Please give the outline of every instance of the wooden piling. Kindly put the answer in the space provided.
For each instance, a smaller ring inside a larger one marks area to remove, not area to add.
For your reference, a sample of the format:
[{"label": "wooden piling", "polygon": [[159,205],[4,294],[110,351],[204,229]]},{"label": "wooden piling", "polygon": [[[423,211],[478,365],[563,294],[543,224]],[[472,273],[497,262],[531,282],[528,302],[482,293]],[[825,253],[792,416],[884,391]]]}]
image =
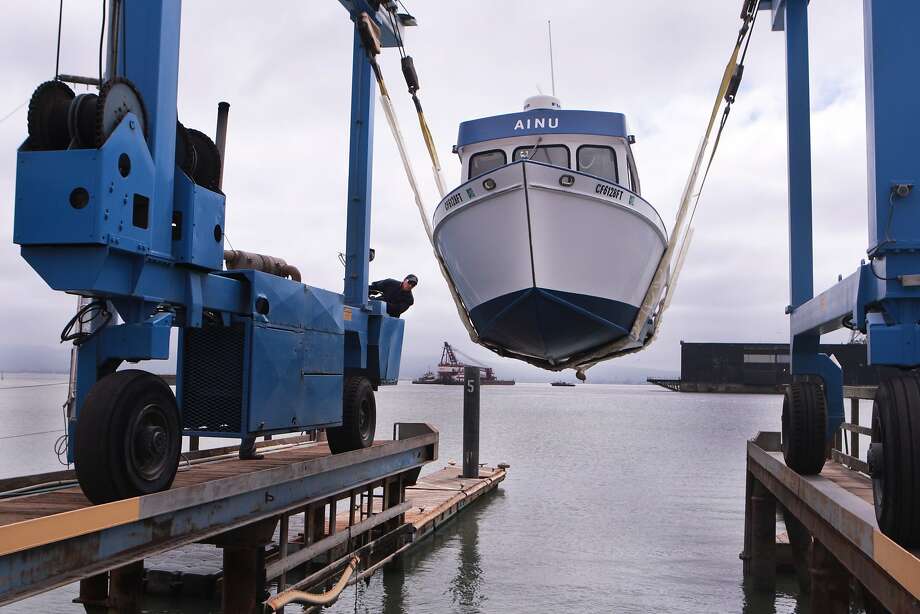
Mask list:
[{"label": "wooden piling", "polygon": [[783,518],[792,552],[793,563],[801,593],[808,593],[811,587],[810,564],[810,554],[812,538],[810,534],[803,524],[792,514],[784,508],[782,510]]},{"label": "wooden piling", "polygon": [[813,540],[811,550],[811,611],[826,614],[849,614],[849,573],[833,555],[817,540]]},{"label": "wooden piling", "polygon": [[265,569],[264,546],[256,546],[248,545],[236,546],[228,545],[223,547],[223,611],[244,614],[254,614],[262,612],[262,600],[265,593]]},{"label": "wooden piling", "polygon": [[114,569],[110,573],[109,598],[109,611],[113,613],[126,614],[138,614],[140,610],[140,598],[144,590],[143,584],[144,566],[144,561],[139,561]]},{"label": "wooden piling", "polygon": [[90,577],[80,581],[79,586],[79,596],[77,601],[82,604],[87,614],[105,614],[107,609],[106,603],[108,596],[109,575],[107,571]]},{"label": "wooden piling", "polygon": [[222,590],[223,611],[228,613],[255,614],[263,612],[262,601],[267,595],[266,586],[265,547],[271,541],[280,517],[275,516],[239,528],[217,536],[210,541],[223,549],[223,567]]},{"label": "wooden piling", "polygon": [[463,478],[478,478],[479,472],[479,442],[480,420],[480,369],[475,366],[464,366],[463,422]]},{"label": "wooden piling", "polygon": [[776,501],[772,494],[758,481],[754,479],[752,494],[750,502],[751,520],[750,569],[754,588],[768,590],[775,590],[776,574]]}]

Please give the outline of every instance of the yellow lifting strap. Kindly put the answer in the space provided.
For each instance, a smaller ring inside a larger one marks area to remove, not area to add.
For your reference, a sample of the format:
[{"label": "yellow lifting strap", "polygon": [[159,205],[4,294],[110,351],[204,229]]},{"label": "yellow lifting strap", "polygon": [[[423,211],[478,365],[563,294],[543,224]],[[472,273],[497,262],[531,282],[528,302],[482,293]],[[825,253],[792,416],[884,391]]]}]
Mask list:
[{"label": "yellow lifting strap", "polygon": [[[692,221],[701,196],[702,186],[698,180],[720,109],[725,105],[722,122],[708,157],[707,167],[703,177],[704,181],[718,148],[728,111],[733,102],[740,78],[739,54],[750,38],[757,12],[757,0],[744,0],[741,16],[743,22],[730,57],[726,65],[712,108],[703,138],[695,156],[681,199],[667,247],[641,305],[632,329],[627,337],[607,345],[581,358],[576,366],[580,379],[586,370],[614,354],[625,355],[645,348],[655,340],[665,310],[669,305],[677,284],[677,280],[693,236]],[[640,336],[649,318],[653,318],[653,323],[641,347],[626,350],[626,346],[641,341]],[[671,271],[672,260],[675,265]]]},{"label": "yellow lifting strap", "polygon": [[416,95],[412,94],[413,100],[416,104],[416,109],[420,127],[425,144],[432,162],[432,167],[439,194],[442,199],[445,195],[446,191],[441,170],[441,166],[432,135],[428,125],[423,111]]}]

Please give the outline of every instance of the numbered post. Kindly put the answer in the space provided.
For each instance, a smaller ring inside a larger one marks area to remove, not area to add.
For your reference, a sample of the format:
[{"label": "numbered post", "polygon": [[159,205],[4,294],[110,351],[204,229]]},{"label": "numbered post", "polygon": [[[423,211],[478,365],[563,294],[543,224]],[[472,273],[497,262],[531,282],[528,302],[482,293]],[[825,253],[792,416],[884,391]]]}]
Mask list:
[{"label": "numbered post", "polygon": [[464,366],[464,375],[463,420],[463,478],[479,478],[479,473],[480,390],[480,368],[473,366]]}]

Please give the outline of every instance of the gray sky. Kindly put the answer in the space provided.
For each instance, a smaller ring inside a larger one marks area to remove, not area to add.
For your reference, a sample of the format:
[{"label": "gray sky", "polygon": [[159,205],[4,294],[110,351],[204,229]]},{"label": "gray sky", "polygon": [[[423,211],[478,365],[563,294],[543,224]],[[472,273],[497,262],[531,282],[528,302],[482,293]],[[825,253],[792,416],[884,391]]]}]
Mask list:
[{"label": "gray sky", "polygon": [[[557,94],[565,107],[624,112],[638,141],[634,148],[645,197],[657,207],[669,228],[738,26],[741,0],[678,2],[673,0],[609,1],[466,0],[462,2],[405,0],[421,27],[410,29],[405,42],[420,74],[422,97],[450,184],[458,183],[459,163],[450,152],[461,120],[520,110],[525,96],[550,89],[545,20],[553,20]],[[226,234],[234,248],[279,255],[300,268],[307,284],[341,291],[343,271],[336,254],[344,249],[352,25],[336,0],[294,0],[264,3],[186,0],[183,11],[178,111],[183,124],[213,134],[217,101],[231,102],[225,185],[227,200]],[[787,335],[788,286],[784,59],[783,34],[770,32],[765,12],[753,36],[742,88],[696,218],[696,237],[658,341],[642,353],[595,367],[589,374],[595,380],[613,378],[634,368],[677,369],[680,341],[784,341]],[[861,2],[811,4],[811,34],[816,286],[819,291],[855,269],[866,248],[866,166]],[[501,358],[470,344],[434,262],[383,116],[378,106],[375,144],[372,279],[414,273],[421,277],[414,308],[407,313],[403,376],[412,376],[437,362],[444,339],[512,376],[542,379],[540,370]],[[0,368],[12,369],[24,353],[63,358],[57,339],[74,306],[74,298],[51,291],[20,257],[12,241],[15,151],[27,133],[24,107],[0,124],[0,293]],[[0,119],[27,100],[36,86],[53,75],[58,2],[35,0],[6,5],[0,27]],[[101,2],[65,1],[61,72],[95,75]],[[394,50],[388,50],[382,63],[431,211],[438,198]]]}]

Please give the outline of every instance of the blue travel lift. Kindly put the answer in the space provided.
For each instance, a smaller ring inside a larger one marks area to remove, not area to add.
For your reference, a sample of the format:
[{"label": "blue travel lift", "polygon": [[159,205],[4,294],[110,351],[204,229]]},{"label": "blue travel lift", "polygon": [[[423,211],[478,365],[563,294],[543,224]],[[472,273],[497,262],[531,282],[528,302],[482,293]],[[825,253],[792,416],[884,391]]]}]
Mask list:
[{"label": "blue travel lift", "polygon": [[[374,390],[398,379],[404,322],[387,316],[383,302],[368,299],[375,82],[365,46],[396,47],[403,25],[414,24],[410,16],[397,14],[395,2],[340,0],[355,23],[344,293],[303,285],[293,267],[277,268],[280,259],[247,255],[254,268],[223,270],[225,197],[220,188],[221,152],[209,138],[177,123],[177,98],[181,0],[114,0],[110,5],[108,54],[99,94],[76,95],[59,79],[38,87],[29,106],[29,136],[18,151],[14,237],[24,259],[55,290],[88,297],[63,336],[76,343],[75,391],[68,415],[68,453],[85,494],[97,503],[168,489],[175,477],[183,435],[242,438],[326,428],[333,453],[371,446],[375,427]],[[157,376],[140,370],[115,371],[123,362],[169,358],[171,328],[178,328],[177,394]]]},{"label": "blue travel lift", "polygon": [[783,452],[787,465],[803,475],[820,473],[832,438],[844,419],[841,370],[828,356],[817,353],[820,335],[845,327],[865,333],[870,364],[900,367],[904,372],[880,383],[873,407],[871,446],[868,453],[878,525],[885,534],[906,547],[920,545],[920,376],[916,370],[920,363],[920,194],[914,189],[920,174],[920,120],[917,107],[920,86],[913,76],[920,61],[920,41],[915,32],[920,19],[920,4],[914,0],[864,0],[864,40],[868,166],[869,262],[862,262],[856,272],[816,297],[813,288],[812,207],[807,0],[759,0],[759,9],[771,11],[773,30],[785,30],[788,126],[790,289],[791,370],[794,381],[785,393],[782,420]]}]

